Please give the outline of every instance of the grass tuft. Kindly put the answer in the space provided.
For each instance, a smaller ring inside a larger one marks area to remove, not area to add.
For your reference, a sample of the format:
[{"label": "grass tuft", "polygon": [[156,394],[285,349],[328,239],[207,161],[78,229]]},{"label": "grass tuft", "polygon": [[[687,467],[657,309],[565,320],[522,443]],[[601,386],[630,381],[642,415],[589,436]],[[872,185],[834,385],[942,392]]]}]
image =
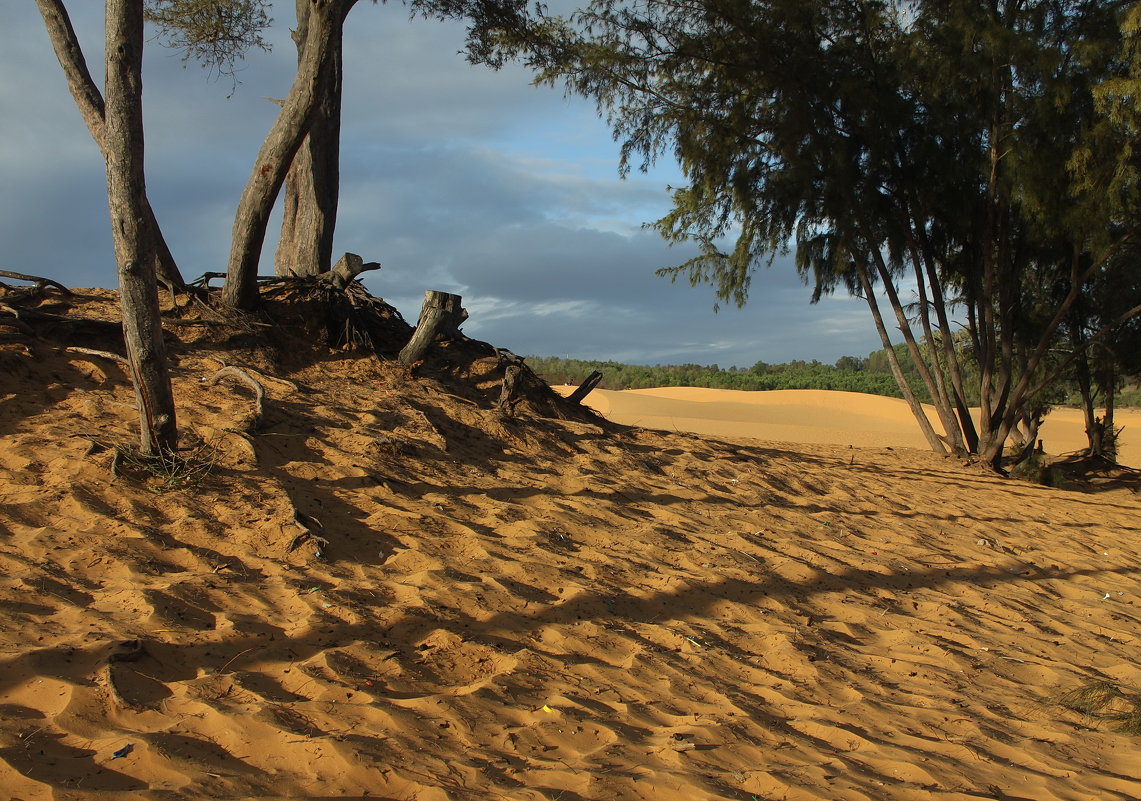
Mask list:
[{"label": "grass tuft", "polygon": [[1124,689],[1115,683],[1103,680],[1090,682],[1047,699],[1047,704],[1064,708],[1081,714],[1095,721],[1104,721],[1110,723],[1120,732],[1132,735],[1141,735],[1141,692],[1131,689]]}]

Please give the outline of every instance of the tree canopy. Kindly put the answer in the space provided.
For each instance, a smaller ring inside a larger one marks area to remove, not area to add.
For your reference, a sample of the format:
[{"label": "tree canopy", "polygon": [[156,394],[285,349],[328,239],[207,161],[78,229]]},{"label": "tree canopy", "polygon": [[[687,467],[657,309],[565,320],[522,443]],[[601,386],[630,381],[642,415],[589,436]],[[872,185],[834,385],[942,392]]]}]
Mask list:
[{"label": "tree canopy", "polygon": [[[945,429],[945,438],[926,428],[931,447],[976,452],[997,467],[1012,428],[1037,419],[1043,390],[1090,342],[1079,342],[1068,360],[1050,357],[1062,322],[1095,281],[1135,268],[1134,242],[1138,224],[1136,155],[1137,10],[1131,2],[991,0],[685,0],[669,2],[597,0],[565,20],[542,17],[517,43],[535,57],[543,78],[595,99],[621,143],[621,168],[644,167],[667,153],[678,160],[688,184],[673,191],[673,210],[654,225],[670,241],[696,241],[701,255],[662,274],[713,285],[722,301],[746,303],[753,271],[790,247],[815,299],[841,288],[866,299],[889,357],[896,355],[888,325],[896,327]],[[922,427],[927,421],[897,364],[897,378]],[[976,420],[968,413],[967,396],[976,394],[982,410]],[[972,374],[977,394],[965,385]]]}]

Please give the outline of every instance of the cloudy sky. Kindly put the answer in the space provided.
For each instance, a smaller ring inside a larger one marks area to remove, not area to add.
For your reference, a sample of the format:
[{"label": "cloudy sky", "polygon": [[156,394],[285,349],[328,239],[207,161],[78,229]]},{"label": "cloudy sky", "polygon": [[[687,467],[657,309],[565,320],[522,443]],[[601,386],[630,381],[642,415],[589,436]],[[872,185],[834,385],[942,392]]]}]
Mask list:
[{"label": "cloudy sky", "polygon": [[[838,296],[815,305],[786,258],[757,273],[747,308],[714,310],[713,290],[654,277],[655,269],[684,261],[690,254],[641,227],[668,211],[667,185],[680,181],[672,164],[622,180],[617,173],[618,146],[590,103],[531,85],[528,73],[517,67],[496,72],[469,66],[460,55],[462,27],[408,18],[401,5],[359,4],[347,23],[341,206],[334,252],[350,251],[384,265],[365,284],[414,320],[426,288],[460,293],[471,315],[464,332],[524,355],[554,355],[649,364],[694,363],[726,366],[813,358],[832,363],[841,355],[865,355],[880,346],[864,302]],[[77,113],[33,2],[2,2],[0,6],[0,268],[44,275],[74,286],[113,286],[115,278],[102,160]],[[257,150],[279,107],[264,99],[286,96],[296,59],[288,33],[293,4],[278,2],[270,53],[250,53],[235,89],[153,42],[144,69],[148,191],[166,236],[186,278],[225,268],[233,211]],[[102,82],[102,2],[73,0],[68,5],[92,73]],[[275,218],[263,261],[263,272],[271,273]]]}]

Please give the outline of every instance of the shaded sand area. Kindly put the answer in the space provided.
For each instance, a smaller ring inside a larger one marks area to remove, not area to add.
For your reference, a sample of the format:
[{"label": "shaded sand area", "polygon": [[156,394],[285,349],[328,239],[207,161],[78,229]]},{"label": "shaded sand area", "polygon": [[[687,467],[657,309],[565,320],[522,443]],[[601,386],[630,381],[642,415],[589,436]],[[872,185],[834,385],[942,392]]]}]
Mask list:
[{"label": "shaded sand area", "polygon": [[[783,442],[840,444],[864,447],[908,447],[926,449],[927,445],[904,400],[857,393],[805,390],[784,390],[757,392],[677,387],[622,391],[593,390],[585,402],[610,419],[621,424],[670,431],[681,431],[719,437],[744,437]],[[1081,412],[1073,409],[1056,409],[1044,421],[1040,434],[1047,452],[1056,456],[1076,452],[1087,445]],[[1120,445],[1119,462],[1134,467],[1141,467],[1141,409],[1118,409],[1115,424],[1124,428]],[[943,430],[933,409],[926,410],[937,432]],[[566,395],[574,388],[556,387]]]},{"label": "shaded sand area", "polygon": [[[180,489],[109,470],[111,454],[97,443],[130,440],[133,395],[119,366],[42,343],[0,343],[0,795],[15,799],[276,799],[780,801],[883,799],[1081,801],[1141,798],[1141,740],[1042,700],[1095,679],[1141,686],[1141,499],[1127,480],[1111,491],[1081,494],[1003,480],[922,451],[766,442],[622,428],[588,416],[554,420],[528,399],[508,421],[494,412],[503,367],[481,351],[445,347],[411,376],[387,360],[322,351],[235,350],[179,326],[174,380],[183,429],[212,444],[216,465],[198,484]],[[256,368],[266,391],[265,419],[250,433],[251,393],[237,385],[203,383],[224,362]]]}]

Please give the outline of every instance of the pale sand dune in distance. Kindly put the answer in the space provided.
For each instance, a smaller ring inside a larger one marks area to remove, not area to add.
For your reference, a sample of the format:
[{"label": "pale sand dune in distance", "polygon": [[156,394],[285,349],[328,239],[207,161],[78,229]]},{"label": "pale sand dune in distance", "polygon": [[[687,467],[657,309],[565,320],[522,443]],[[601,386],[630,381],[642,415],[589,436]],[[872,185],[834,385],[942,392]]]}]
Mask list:
[{"label": "pale sand dune in distance", "polygon": [[[745,437],[772,441],[876,447],[928,447],[906,403],[900,399],[850,392],[807,390],[741,391],[686,387],[668,387],[651,389],[618,391],[594,390],[585,402],[614,422],[651,429],[684,431],[708,436]],[[1048,453],[1059,455],[1080,450],[1086,443],[1081,412],[1072,408],[1053,411],[1043,425],[1040,436]],[[1121,464],[1141,467],[1141,409],[1118,410],[1116,424],[1125,427],[1120,455]],[[932,407],[925,407],[936,431],[943,431]]]}]

